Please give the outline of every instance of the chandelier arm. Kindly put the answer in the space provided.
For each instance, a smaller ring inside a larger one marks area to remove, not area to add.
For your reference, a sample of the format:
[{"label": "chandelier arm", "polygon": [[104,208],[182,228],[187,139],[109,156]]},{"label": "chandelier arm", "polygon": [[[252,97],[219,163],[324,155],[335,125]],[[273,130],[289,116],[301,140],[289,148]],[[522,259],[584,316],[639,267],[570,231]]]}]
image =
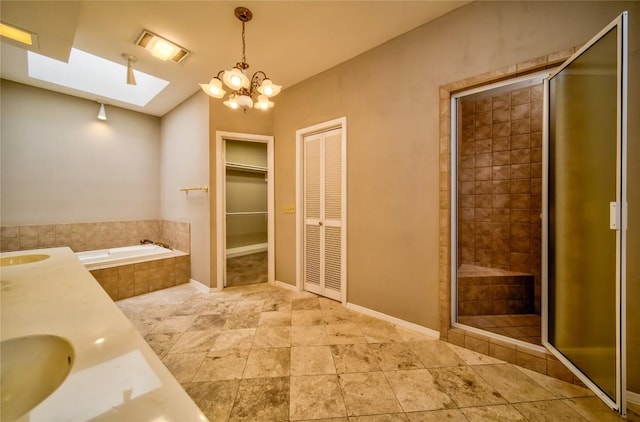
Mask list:
[{"label": "chandelier arm", "polygon": [[262,71],[256,71],[251,78],[250,91],[252,98],[258,87],[259,87],[263,80],[267,78],[267,75]]}]

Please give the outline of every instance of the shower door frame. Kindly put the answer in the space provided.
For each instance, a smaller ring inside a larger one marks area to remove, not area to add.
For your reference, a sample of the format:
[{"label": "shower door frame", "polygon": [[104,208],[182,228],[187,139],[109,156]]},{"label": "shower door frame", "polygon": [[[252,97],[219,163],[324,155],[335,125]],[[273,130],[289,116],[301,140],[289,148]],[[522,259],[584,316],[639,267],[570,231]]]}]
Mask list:
[{"label": "shower door frame", "polygon": [[[543,213],[542,232],[542,344],[550,352],[608,406],[623,416],[626,415],[627,388],[626,383],[626,234],[627,222],[627,136],[628,42],[628,12],[623,12],[587,42],[547,77],[544,82],[543,125],[543,200],[542,209]],[[549,342],[549,299],[548,273],[549,263],[549,196],[550,160],[549,105],[550,101],[549,88],[549,81],[595,44],[615,27],[617,27],[617,116],[616,193],[616,201],[619,206],[618,221],[619,225],[616,231],[616,331],[616,397],[614,401],[593,381]]]},{"label": "shower door frame", "polygon": [[217,290],[222,290],[227,285],[226,274],[226,154],[226,140],[260,143],[267,144],[267,231],[268,235],[267,246],[268,277],[267,282],[275,285],[275,240],[274,175],[274,136],[241,133],[221,131],[216,131],[216,241],[217,249],[216,282]]},{"label": "shower door frame", "polygon": [[463,329],[470,332],[474,332],[485,336],[514,344],[522,348],[542,352],[547,351],[544,347],[468,325],[458,322],[458,101],[463,97],[535,79],[541,79],[541,85],[543,80],[556,69],[546,69],[538,71],[469,89],[456,93],[452,93],[450,101],[451,119],[450,131],[451,135],[450,189],[451,193],[450,202],[451,218],[450,222],[451,230],[450,248],[451,270],[451,327]]}]

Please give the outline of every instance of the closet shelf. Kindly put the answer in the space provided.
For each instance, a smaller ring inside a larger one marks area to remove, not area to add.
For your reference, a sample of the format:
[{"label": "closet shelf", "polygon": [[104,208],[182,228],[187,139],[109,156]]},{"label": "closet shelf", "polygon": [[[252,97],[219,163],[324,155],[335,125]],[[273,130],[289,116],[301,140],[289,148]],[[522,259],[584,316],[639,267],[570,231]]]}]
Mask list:
[{"label": "closet shelf", "polygon": [[259,173],[267,173],[268,170],[267,167],[253,165],[234,162],[226,162],[225,165],[227,169]]}]

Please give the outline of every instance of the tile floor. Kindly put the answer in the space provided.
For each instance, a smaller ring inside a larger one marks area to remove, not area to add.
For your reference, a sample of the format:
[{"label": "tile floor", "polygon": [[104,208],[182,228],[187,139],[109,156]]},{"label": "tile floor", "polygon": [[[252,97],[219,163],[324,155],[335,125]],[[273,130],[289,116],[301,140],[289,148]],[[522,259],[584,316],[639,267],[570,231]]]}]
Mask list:
[{"label": "tile floor", "polygon": [[620,419],[587,390],[429,337],[346,309],[339,303],[307,293],[278,288],[264,284],[227,288],[223,292],[204,293],[187,284],[119,301],[119,306],[211,421],[441,421],[606,421]]}]

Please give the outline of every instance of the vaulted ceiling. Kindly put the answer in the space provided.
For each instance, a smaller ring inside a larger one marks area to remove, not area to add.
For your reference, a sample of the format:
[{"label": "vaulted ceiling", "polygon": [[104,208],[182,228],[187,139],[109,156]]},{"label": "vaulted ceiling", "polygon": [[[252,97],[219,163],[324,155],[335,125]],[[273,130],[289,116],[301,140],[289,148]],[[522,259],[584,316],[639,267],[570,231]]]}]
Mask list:
[{"label": "vaulted ceiling", "polygon": [[[205,83],[220,70],[230,68],[241,59],[241,24],[234,15],[234,9],[239,6],[248,7],[253,13],[253,19],[246,24],[246,55],[251,71],[264,70],[275,83],[288,87],[334,66],[468,3],[464,1],[140,1],[1,1],[1,21],[38,33],[39,44],[32,51],[67,62],[71,47],[123,64],[122,53],[136,56],[135,69],[170,81],[169,86],[143,107],[112,101],[113,105],[161,117],[199,89],[198,83]],[[93,100],[100,100],[95,96],[28,77],[26,50],[2,39],[0,77],[22,83]],[[143,28],[161,35],[190,50],[191,54],[180,63],[161,61],[134,43]]]}]

